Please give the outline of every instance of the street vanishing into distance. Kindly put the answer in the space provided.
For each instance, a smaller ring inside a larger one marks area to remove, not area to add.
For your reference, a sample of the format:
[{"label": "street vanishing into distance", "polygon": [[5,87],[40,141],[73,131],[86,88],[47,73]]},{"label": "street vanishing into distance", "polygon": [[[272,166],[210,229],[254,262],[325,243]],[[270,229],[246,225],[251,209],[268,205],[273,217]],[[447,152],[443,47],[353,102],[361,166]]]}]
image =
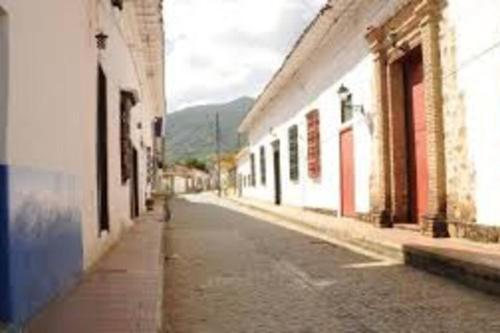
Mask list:
[{"label": "street vanishing into distance", "polygon": [[500,333],[500,0],[0,0],[0,333]]}]

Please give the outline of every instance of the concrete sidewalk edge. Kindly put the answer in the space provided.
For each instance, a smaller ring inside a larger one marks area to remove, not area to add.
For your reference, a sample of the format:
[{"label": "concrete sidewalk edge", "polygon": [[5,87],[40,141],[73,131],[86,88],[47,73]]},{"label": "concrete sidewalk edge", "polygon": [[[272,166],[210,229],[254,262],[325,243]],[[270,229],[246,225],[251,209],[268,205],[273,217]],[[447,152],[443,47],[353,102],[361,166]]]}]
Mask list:
[{"label": "concrete sidewalk edge", "polygon": [[157,315],[159,319],[157,330],[158,333],[165,332],[165,328],[166,324],[164,316],[164,302],[165,280],[164,276],[165,272],[165,259],[164,261],[165,253],[165,239],[164,235],[165,235],[167,228],[167,223],[162,221],[163,225],[161,232],[161,236],[159,256],[158,261],[159,259],[160,273],[160,282],[158,286],[158,294],[159,296],[157,302]]},{"label": "concrete sidewalk edge", "polygon": [[378,240],[372,240],[365,236],[358,236],[353,233],[339,233],[332,229],[319,228],[316,226],[305,221],[285,214],[281,214],[250,203],[227,197],[225,199],[239,206],[249,208],[274,217],[323,234],[339,242],[341,246],[344,242],[350,245],[392,260],[396,260],[413,267],[427,272],[445,277],[477,290],[500,296],[500,268],[492,265],[470,260],[459,255],[454,255],[423,246],[408,244],[403,245],[387,242],[381,242]]}]

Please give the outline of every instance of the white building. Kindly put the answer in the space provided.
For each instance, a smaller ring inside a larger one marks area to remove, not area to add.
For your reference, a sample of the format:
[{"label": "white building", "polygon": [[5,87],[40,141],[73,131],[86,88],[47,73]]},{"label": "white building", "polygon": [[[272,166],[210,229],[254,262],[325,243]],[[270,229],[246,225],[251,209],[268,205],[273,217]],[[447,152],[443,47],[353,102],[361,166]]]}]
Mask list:
[{"label": "white building", "polygon": [[209,190],[210,180],[210,173],[197,169],[181,165],[173,165],[167,169],[163,176],[164,180],[164,186],[168,192],[175,195],[200,192]]},{"label": "white building", "polygon": [[163,33],[161,13],[161,0],[81,0],[77,1],[59,0],[30,1],[0,0],[0,321],[20,323],[28,319],[47,302],[70,286],[118,240],[123,231],[133,224],[133,219],[145,209],[145,200],[151,193],[157,159],[155,141],[154,124],[158,128],[164,113],[163,64]]},{"label": "white building", "polygon": [[249,186],[242,186],[243,197],[333,212],[337,215],[357,217],[381,226],[391,226],[395,223],[414,223],[420,225],[423,233],[435,236],[455,236],[495,242],[499,239],[500,209],[495,200],[500,196],[500,166],[496,147],[500,147],[500,77],[496,74],[500,68],[500,22],[496,17],[500,3],[494,0],[475,2],[464,0],[443,1],[435,0],[339,0],[329,2],[306,30],[275,76],[266,87],[239,128],[249,136],[249,153],[240,155],[238,171],[240,179],[251,178]]}]

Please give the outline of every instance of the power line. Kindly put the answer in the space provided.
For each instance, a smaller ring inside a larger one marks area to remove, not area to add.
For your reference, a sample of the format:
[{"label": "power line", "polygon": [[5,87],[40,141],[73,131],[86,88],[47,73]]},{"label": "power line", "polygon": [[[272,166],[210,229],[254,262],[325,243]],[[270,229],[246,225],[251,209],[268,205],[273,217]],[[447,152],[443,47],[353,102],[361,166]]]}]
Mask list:
[{"label": "power line", "polygon": [[221,190],[221,170],[220,149],[220,131],[219,116],[219,112],[216,113],[215,128],[216,126],[215,132],[216,144],[217,164],[217,169],[218,175],[217,179],[218,185],[218,195],[220,198],[222,193]]}]

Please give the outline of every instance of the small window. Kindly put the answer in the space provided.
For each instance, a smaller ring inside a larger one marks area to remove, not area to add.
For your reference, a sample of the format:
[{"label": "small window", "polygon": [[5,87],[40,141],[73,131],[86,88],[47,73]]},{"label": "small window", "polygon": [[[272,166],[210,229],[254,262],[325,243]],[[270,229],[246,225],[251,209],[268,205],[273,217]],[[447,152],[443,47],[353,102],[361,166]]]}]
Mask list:
[{"label": "small window", "polygon": [[345,101],[344,99],[341,103],[341,119],[342,123],[350,122],[353,118],[352,98],[352,95],[349,95]]},{"label": "small window", "polygon": [[315,109],[307,114],[308,143],[308,166],[309,176],[314,179],[318,178],[321,174],[320,149],[320,126],[319,111]]},{"label": "small window", "polygon": [[163,118],[161,117],[156,117],[153,122],[153,128],[155,136],[155,137],[160,138],[162,139],[164,130],[163,129]]},{"label": "small window", "polygon": [[260,148],[260,176],[261,183],[262,185],[266,185],[266,163],[265,148],[266,147],[262,146]]},{"label": "small window", "polygon": [[136,103],[134,95],[130,92],[122,91],[120,95],[120,135],[121,157],[121,176],[122,184],[125,184],[129,180],[131,172],[131,167],[132,155],[130,133],[130,126],[131,110]]},{"label": "small window", "polygon": [[298,138],[298,125],[293,125],[295,126],[290,127],[288,132],[289,140],[289,171],[291,180],[296,181],[299,179],[299,161]]},{"label": "small window", "polygon": [[250,157],[251,167],[251,178],[250,182],[252,187],[255,187],[256,185],[256,178],[255,161],[255,154],[252,153]]}]

